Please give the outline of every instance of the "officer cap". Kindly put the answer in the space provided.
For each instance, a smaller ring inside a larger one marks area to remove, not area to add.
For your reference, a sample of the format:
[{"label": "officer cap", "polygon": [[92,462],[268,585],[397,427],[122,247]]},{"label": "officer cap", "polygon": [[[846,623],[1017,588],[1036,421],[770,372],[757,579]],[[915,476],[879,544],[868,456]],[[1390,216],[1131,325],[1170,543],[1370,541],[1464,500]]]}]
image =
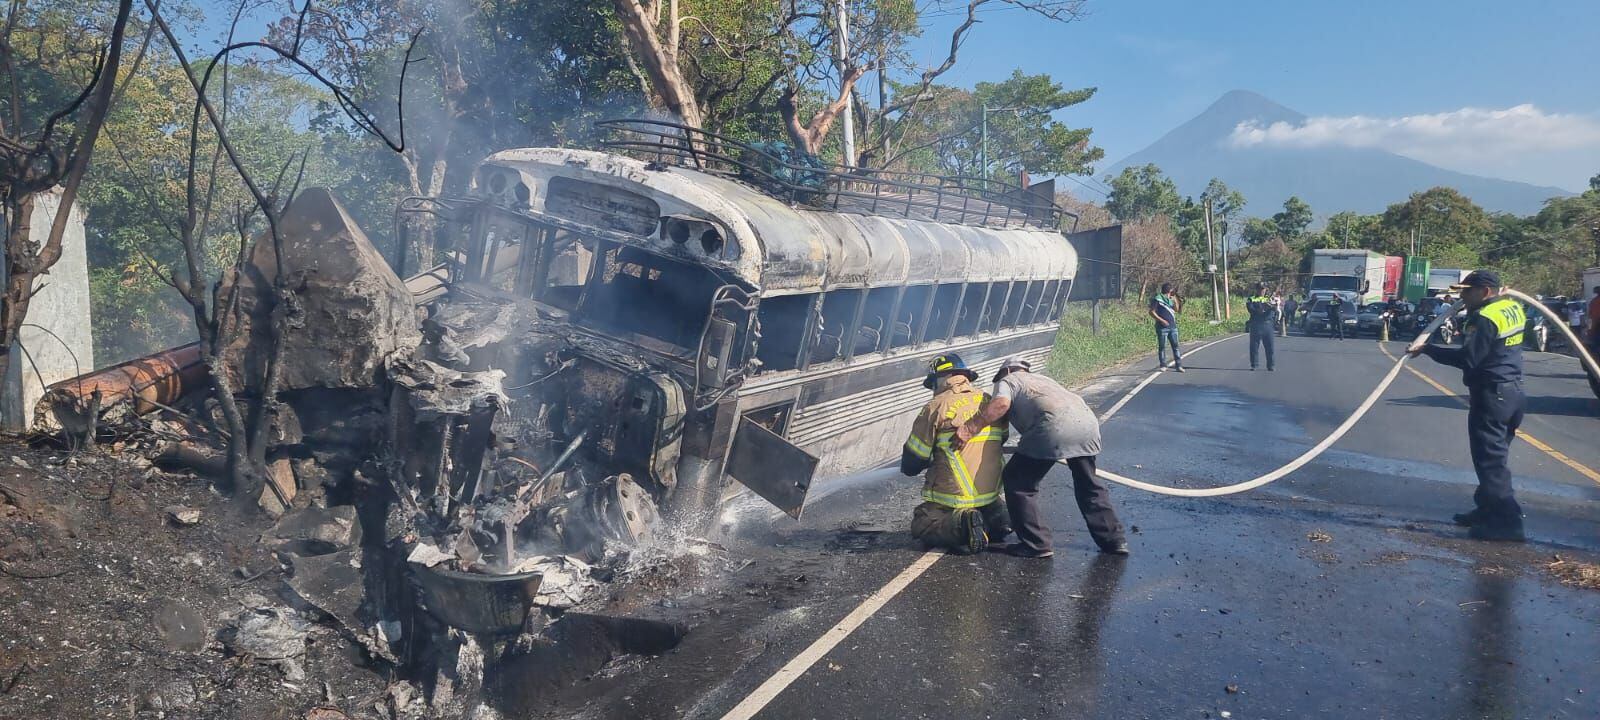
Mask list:
[{"label": "officer cap", "polygon": [[976,372],[968,368],[959,355],[952,353],[934,357],[930,362],[929,371],[924,380],[924,387],[930,389],[934,388],[936,380],[939,376],[954,374],[960,374],[975,382],[978,376]]},{"label": "officer cap", "polygon": [[1451,289],[1456,290],[1472,287],[1501,288],[1502,284],[1498,274],[1490,270],[1477,270],[1470,273],[1458,284],[1451,285]]}]

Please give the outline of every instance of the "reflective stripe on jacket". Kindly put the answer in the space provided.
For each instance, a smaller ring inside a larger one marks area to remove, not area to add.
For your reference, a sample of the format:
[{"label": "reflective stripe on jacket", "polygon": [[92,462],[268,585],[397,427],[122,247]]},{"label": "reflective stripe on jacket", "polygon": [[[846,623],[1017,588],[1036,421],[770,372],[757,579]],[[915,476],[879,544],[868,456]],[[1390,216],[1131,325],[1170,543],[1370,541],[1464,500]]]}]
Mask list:
[{"label": "reflective stripe on jacket", "polygon": [[1268,327],[1276,322],[1277,309],[1271,298],[1264,296],[1254,296],[1247,299],[1246,307],[1249,314],[1248,322],[1252,327],[1263,328]]},{"label": "reflective stripe on jacket", "polygon": [[958,451],[954,447],[955,430],[977,413],[988,396],[975,388],[966,377],[952,376],[944,380],[938,392],[917,416],[904,447],[905,453],[928,462],[922,499],[952,508],[973,508],[990,504],[997,499],[1003,460],[1001,448],[1007,438],[1005,425],[985,427]]}]

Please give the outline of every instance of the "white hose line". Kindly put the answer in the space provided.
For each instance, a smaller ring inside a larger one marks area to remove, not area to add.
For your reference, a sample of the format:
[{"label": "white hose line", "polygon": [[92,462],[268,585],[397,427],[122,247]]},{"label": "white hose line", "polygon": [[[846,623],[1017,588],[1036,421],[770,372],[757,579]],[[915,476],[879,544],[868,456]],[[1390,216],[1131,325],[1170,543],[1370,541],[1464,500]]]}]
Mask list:
[{"label": "white hose line", "polygon": [[[1230,485],[1211,488],[1178,488],[1153,484],[1101,469],[1096,473],[1100,478],[1138,489],[1158,494],[1181,497],[1213,497],[1240,493],[1260,487],[1280,479],[1310,462],[1343,437],[1370,409],[1393,382],[1409,356],[1402,356],[1354,412],[1330,434],[1309,450],[1281,467],[1250,480]],[[1422,343],[1462,306],[1459,301],[1446,312],[1440,313],[1419,335],[1415,344]]]},{"label": "white hose line", "polygon": [[[1102,469],[1097,471],[1098,477],[1127,486],[1163,495],[1183,497],[1213,497],[1239,493],[1261,487],[1284,477],[1316,458],[1344,436],[1370,409],[1395,380],[1410,355],[1402,355],[1380,382],[1349,417],[1330,434],[1312,448],[1288,463],[1270,472],[1247,481],[1220,487],[1195,489],[1170,487],[1144,482]],[[1558,315],[1530,296],[1506,287],[1502,293],[1521,300],[1540,311],[1550,321],[1559,327],[1576,349],[1582,363],[1591,377],[1600,379],[1600,364]],[[1441,313],[1419,334],[1408,349],[1421,347],[1444,322],[1460,310],[1464,302],[1458,301],[1446,311]],[[1107,418],[1152,380],[1153,376],[1135,388],[1107,413]]]},{"label": "white hose line", "polygon": [[1577,352],[1581,363],[1590,377],[1600,381],[1600,363],[1590,352],[1581,340],[1557,314],[1533,298],[1519,291],[1507,288],[1503,292],[1519,299],[1539,310],[1547,319],[1551,323],[1559,328]]},{"label": "white hose line", "polygon": [[[1270,472],[1247,481],[1225,486],[1210,488],[1177,488],[1151,484],[1102,469],[1096,470],[1099,477],[1127,486],[1158,494],[1183,497],[1211,497],[1240,493],[1260,487],[1275,481],[1291,473],[1313,460],[1345,435],[1370,409],[1396,378],[1408,356],[1402,356],[1356,410],[1342,424],[1315,446],[1290,462]],[[1430,334],[1442,320],[1437,320],[1429,329]]]}]

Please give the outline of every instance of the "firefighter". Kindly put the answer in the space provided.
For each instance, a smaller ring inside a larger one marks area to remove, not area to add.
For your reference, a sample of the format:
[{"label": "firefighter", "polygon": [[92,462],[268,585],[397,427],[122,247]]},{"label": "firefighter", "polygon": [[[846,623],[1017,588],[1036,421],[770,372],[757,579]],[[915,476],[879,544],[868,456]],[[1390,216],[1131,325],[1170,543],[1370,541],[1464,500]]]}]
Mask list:
[{"label": "firefighter", "polygon": [[1274,298],[1267,296],[1267,284],[1257,283],[1255,295],[1247,299],[1246,307],[1249,314],[1247,325],[1250,337],[1249,357],[1251,370],[1256,370],[1258,366],[1258,346],[1264,348],[1267,371],[1275,370],[1274,339],[1279,312]]},{"label": "firefighter", "polygon": [[1023,558],[1048,558],[1054,555],[1050,528],[1043,522],[1037,497],[1041,481],[1058,462],[1067,464],[1073,478],[1075,497],[1091,535],[1103,553],[1122,555],[1130,553],[1122,527],[1110,502],[1109,490],[1096,478],[1096,457],[1100,448],[1100,422],[1082,398],[1047,377],[1031,373],[1031,364],[1015,356],[1004,359],[994,379],[995,396],[984,404],[982,410],[958,429],[958,441],[976,440],[1004,418],[1022,434],[1014,455],[1005,466],[1003,477],[1007,508],[1018,542],[1005,547],[1006,553]]},{"label": "firefighter", "polygon": [[1521,302],[1503,294],[1497,273],[1479,269],[1451,288],[1460,290],[1467,307],[1462,345],[1458,348],[1426,344],[1426,338],[1417,340],[1408,350],[1409,355],[1426,354],[1435,361],[1461,369],[1469,394],[1468,437],[1471,456],[1479,484],[1474,496],[1475,509],[1454,516],[1455,523],[1469,527],[1469,537],[1482,540],[1524,541],[1525,537],[1521,509],[1514,495],[1508,460],[1510,445],[1523,418],[1525,397],[1521,382],[1523,370],[1522,342],[1526,318]]},{"label": "firefighter", "polygon": [[972,384],[977,377],[955,353],[935,357],[923,384],[935,393],[916,418],[902,453],[901,472],[911,477],[926,471],[921,503],[913,511],[911,531],[928,548],[947,548],[963,555],[984,550],[991,541],[999,542],[1011,533],[998,490],[1003,460],[1002,447],[1007,436],[1005,425],[986,425],[960,448],[953,444],[956,429],[971,420],[988,397]]}]

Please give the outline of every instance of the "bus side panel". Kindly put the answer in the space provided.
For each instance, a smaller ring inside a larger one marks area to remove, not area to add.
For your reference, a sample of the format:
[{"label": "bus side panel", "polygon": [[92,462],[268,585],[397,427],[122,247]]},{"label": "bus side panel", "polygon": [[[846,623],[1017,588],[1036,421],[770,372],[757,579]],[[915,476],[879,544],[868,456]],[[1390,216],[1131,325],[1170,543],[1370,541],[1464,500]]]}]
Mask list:
[{"label": "bus side panel", "polygon": [[[932,395],[922,384],[925,365],[919,361],[901,369],[900,379],[853,388],[853,392],[838,394],[832,391],[855,375],[821,380],[804,390],[802,400],[788,425],[786,435],[791,442],[820,459],[816,477],[820,480],[845,476],[891,463],[896,459],[916,414]],[[1050,354],[1053,333],[1037,334],[994,341],[958,352],[986,358],[971,364],[979,375],[978,386],[986,388],[1002,357],[1018,353],[1041,368]],[[1018,339],[1030,339],[1032,347],[1018,347]]]}]

